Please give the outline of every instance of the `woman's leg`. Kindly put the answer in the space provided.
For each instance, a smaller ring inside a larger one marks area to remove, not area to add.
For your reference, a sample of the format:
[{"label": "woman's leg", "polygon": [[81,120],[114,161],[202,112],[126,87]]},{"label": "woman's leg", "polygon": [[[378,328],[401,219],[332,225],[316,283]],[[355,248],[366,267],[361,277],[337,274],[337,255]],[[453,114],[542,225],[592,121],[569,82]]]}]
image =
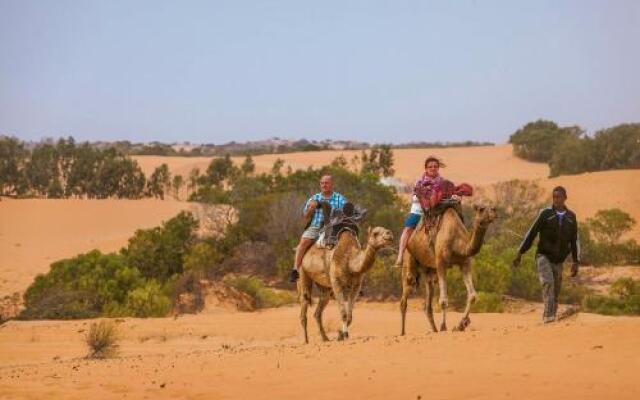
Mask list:
[{"label": "woman's leg", "polygon": [[400,267],[402,266],[403,258],[403,254],[406,248],[408,241],[412,234],[415,228],[409,227],[405,227],[402,233],[400,241],[399,246],[398,254],[396,262],[396,267]]}]

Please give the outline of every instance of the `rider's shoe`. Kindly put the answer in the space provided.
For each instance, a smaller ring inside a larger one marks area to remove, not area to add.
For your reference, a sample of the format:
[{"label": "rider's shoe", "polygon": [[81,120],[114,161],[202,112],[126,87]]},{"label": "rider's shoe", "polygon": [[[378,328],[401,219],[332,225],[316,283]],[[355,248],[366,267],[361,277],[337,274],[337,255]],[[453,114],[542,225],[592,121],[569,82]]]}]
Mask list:
[{"label": "rider's shoe", "polygon": [[299,271],[298,273],[297,269],[292,269],[290,272],[289,277],[288,279],[290,283],[295,283],[299,278]]}]

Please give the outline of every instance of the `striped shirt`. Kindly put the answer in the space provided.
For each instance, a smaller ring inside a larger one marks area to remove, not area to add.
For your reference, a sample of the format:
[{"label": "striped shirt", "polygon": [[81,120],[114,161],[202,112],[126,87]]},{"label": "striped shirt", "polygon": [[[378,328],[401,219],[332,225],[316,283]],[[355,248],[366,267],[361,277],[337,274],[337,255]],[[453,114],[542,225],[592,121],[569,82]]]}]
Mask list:
[{"label": "striped shirt", "polygon": [[[309,198],[305,205],[304,209],[304,213],[306,213],[309,207],[311,201],[324,202],[328,202],[332,209],[342,209],[347,201],[345,197],[339,193],[333,191],[331,195],[328,199],[323,196],[322,193],[317,193]],[[319,227],[323,227],[324,216],[321,207],[318,206],[315,210],[311,221],[309,226]]]}]

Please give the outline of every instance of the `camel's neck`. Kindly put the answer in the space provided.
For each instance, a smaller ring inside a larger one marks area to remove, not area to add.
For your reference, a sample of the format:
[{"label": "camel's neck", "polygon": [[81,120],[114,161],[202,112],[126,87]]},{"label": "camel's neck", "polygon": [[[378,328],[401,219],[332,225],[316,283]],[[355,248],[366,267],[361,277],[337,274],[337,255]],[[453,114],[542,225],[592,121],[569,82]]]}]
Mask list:
[{"label": "camel's neck", "polygon": [[482,246],[487,229],[487,226],[485,226],[478,221],[474,221],[473,228],[471,232],[471,235],[464,251],[464,256],[468,257],[476,255],[480,250]]},{"label": "camel's neck", "polygon": [[372,246],[369,243],[364,250],[359,251],[352,263],[350,263],[350,270],[354,273],[359,273],[357,274],[366,273],[370,269],[371,269],[375,260],[376,253],[376,249]]}]

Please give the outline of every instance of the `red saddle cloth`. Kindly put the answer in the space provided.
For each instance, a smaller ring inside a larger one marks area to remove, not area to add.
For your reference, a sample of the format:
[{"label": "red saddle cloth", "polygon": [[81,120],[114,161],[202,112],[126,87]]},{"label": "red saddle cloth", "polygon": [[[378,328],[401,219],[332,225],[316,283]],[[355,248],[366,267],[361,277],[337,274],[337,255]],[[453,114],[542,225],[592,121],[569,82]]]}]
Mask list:
[{"label": "red saddle cloth", "polygon": [[464,183],[456,186],[450,181],[444,180],[438,185],[433,186],[427,185],[421,185],[420,187],[416,187],[416,193],[423,209],[427,210],[432,208],[439,204],[442,200],[449,199],[454,195],[461,196],[473,196],[473,189],[471,185]]}]

